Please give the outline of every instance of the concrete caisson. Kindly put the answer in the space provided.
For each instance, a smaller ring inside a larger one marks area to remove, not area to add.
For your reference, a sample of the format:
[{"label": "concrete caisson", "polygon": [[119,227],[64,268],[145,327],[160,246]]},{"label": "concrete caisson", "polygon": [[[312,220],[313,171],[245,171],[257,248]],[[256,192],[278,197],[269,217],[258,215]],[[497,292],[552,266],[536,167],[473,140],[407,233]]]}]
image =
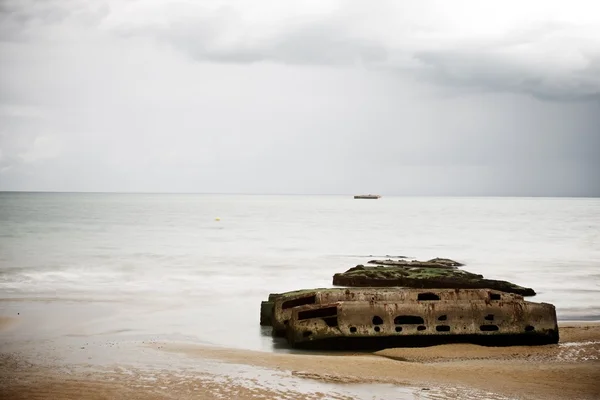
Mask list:
[{"label": "concrete caisson", "polygon": [[261,307],[261,323],[265,325],[272,324],[274,335],[285,335],[292,346],[311,348],[377,348],[405,346],[418,346],[457,342],[467,342],[491,345],[533,344],[558,343],[558,330],[555,308],[550,304],[524,301],[521,295],[485,289],[418,289],[396,288],[336,288],[297,291],[273,295]]}]

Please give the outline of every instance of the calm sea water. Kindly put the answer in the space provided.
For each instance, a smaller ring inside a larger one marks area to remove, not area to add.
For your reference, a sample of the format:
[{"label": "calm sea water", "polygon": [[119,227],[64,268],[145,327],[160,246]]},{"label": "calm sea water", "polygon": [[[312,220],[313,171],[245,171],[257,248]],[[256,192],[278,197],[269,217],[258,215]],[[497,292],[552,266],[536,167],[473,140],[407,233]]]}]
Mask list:
[{"label": "calm sea water", "polygon": [[466,270],[532,287],[539,293],[531,300],[555,303],[560,319],[600,319],[600,199],[540,198],[437,198],[385,197],[379,200],[357,200],[342,196],[284,196],[93,194],[30,194],[0,193],[0,295],[4,311],[29,301],[36,306],[40,316],[50,302],[63,301],[62,323],[77,313],[78,329],[92,335],[118,331],[124,335],[151,335],[220,345],[272,350],[274,341],[258,326],[260,301],[272,292],[331,285],[332,275],[377,256],[400,255],[422,259],[445,256],[466,263]]}]

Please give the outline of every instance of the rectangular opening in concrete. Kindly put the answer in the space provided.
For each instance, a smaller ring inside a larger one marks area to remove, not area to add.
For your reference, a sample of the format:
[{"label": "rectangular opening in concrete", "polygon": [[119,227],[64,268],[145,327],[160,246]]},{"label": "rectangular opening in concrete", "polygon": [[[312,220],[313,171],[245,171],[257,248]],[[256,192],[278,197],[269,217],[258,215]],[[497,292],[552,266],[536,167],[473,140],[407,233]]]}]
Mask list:
[{"label": "rectangular opening in concrete", "polygon": [[405,315],[402,315],[395,317],[394,322],[396,325],[409,324],[424,324],[424,320],[423,318],[419,316]]},{"label": "rectangular opening in concrete", "polygon": [[500,328],[496,325],[481,325],[480,328],[481,331],[498,331],[499,329]]},{"label": "rectangular opening in concrete", "polygon": [[427,293],[419,293],[417,299],[417,300],[422,301],[429,301],[440,300],[440,298],[437,294],[429,292],[425,292]]},{"label": "rectangular opening in concrete", "polygon": [[490,300],[501,300],[501,295],[496,293],[491,293],[489,294]]},{"label": "rectangular opening in concrete", "polygon": [[446,332],[450,331],[450,326],[446,325],[440,325],[436,326],[436,331],[441,332]]},{"label": "rectangular opening in concrete", "polygon": [[287,309],[304,305],[316,304],[316,295],[311,295],[313,296],[303,297],[286,301],[282,304],[282,309]]},{"label": "rectangular opening in concrete", "polygon": [[338,318],[336,317],[327,317],[329,318],[324,318],[324,320],[329,327],[337,327],[338,325]]},{"label": "rectangular opening in concrete", "polygon": [[327,307],[313,310],[301,311],[298,314],[298,320],[302,320],[316,318],[324,318],[337,316],[337,307]]}]

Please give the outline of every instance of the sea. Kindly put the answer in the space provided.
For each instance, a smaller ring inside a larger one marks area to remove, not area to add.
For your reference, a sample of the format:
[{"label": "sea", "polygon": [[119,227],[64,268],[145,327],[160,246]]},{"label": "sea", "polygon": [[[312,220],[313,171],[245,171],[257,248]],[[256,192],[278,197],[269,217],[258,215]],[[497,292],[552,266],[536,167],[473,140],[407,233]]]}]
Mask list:
[{"label": "sea", "polygon": [[423,260],[441,256],[465,263],[464,269],[495,279],[505,280],[536,289],[537,295],[530,300],[555,304],[559,320],[600,320],[600,198],[383,197],[377,200],[355,200],[352,196],[144,194],[0,193],[0,315],[30,314],[37,322],[21,335],[50,337],[54,334],[117,335],[121,337],[187,341],[207,345],[267,351],[286,351],[284,345],[259,326],[260,304],[271,293],[307,288],[332,287],[332,275],[376,258],[405,257]]}]

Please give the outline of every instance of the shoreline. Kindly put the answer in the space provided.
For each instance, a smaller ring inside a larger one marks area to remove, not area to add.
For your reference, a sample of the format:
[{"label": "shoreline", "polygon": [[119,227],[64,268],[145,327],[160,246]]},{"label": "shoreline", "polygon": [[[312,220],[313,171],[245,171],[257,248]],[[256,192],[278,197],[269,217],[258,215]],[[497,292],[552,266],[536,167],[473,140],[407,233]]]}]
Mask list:
[{"label": "shoreline", "polygon": [[561,325],[561,340],[558,345],[535,346],[489,347],[467,344],[452,344],[419,348],[392,348],[373,353],[311,354],[279,354],[227,349],[203,348],[197,346],[163,343],[153,346],[163,351],[180,353],[193,358],[213,358],[222,361],[290,371],[297,376],[328,382],[359,383],[367,384],[382,383],[399,385],[468,387],[501,395],[536,399],[569,398],[594,398],[600,395],[600,323],[571,323]]},{"label": "shoreline", "polygon": [[[517,398],[546,400],[564,398],[593,399],[600,395],[600,322],[572,321],[559,323],[561,340],[558,345],[501,347],[485,347],[467,344],[452,344],[420,348],[393,348],[371,353],[281,353],[208,346],[186,342],[166,341],[136,342],[122,341],[106,346],[106,339],[97,346],[73,347],[72,338],[67,338],[71,351],[78,350],[90,356],[61,362],[48,358],[41,364],[17,351],[0,353],[0,394],[6,398],[27,398],[98,399],[107,397],[141,399],[186,398],[220,398],[233,396],[240,399],[261,398],[311,399],[332,398],[337,399],[362,398],[392,390],[380,398],[451,398],[498,399]],[[9,329],[17,322],[15,318],[0,317],[0,325]],[[95,365],[91,359],[104,356],[102,363]],[[139,360],[127,359],[130,354],[140,354]],[[287,381],[290,387],[281,388],[281,382]],[[91,338],[81,340],[91,342]]]}]

